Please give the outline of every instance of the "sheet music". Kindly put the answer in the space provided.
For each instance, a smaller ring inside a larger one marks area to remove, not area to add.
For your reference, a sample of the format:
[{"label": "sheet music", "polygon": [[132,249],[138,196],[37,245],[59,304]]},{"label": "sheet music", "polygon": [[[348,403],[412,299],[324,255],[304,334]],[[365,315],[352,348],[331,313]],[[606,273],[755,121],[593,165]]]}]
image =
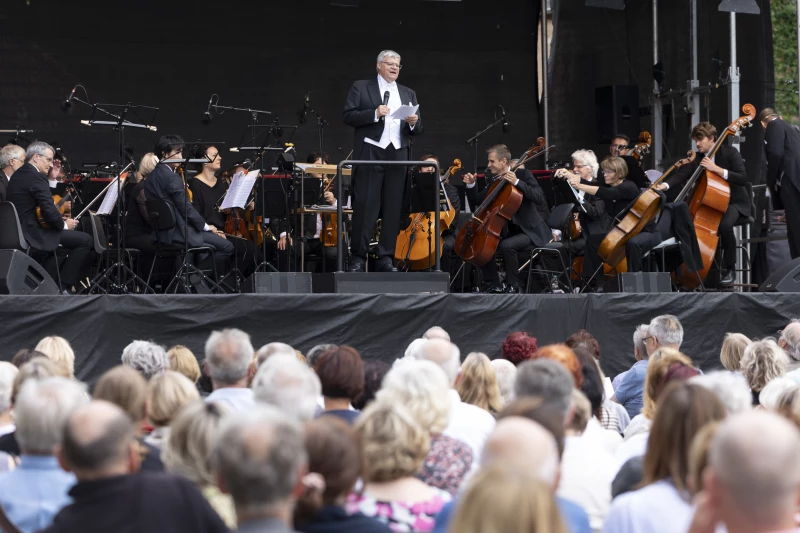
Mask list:
[{"label": "sheet music", "polygon": [[117,180],[120,178],[115,178],[107,190],[104,198],[96,214],[99,215],[110,215],[116,204],[118,196],[118,187]]},{"label": "sheet music", "polygon": [[234,175],[220,209],[240,208],[244,208],[246,202],[249,197],[260,170],[253,170],[246,174],[239,172]]}]

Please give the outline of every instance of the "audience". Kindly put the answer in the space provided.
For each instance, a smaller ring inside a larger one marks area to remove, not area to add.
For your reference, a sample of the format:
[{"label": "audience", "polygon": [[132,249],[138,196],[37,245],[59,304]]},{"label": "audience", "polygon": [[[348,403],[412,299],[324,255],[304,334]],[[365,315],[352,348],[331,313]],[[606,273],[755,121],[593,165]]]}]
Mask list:
[{"label": "audience", "polygon": [[780,333],[778,344],[787,354],[793,361],[800,361],[800,320],[794,318]]},{"label": "audience", "polygon": [[122,364],[130,367],[137,371],[147,380],[156,375],[170,369],[169,359],[165,350],[163,347],[150,341],[141,340],[137,340],[130,343],[124,350],[121,358]]},{"label": "audience", "polygon": [[145,442],[160,449],[169,434],[171,421],[185,405],[200,398],[199,393],[193,383],[185,376],[172,370],[168,370],[161,374],[155,376],[149,381],[147,391],[147,417],[153,428],[149,435],[145,438]]},{"label": "audience", "polygon": [[591,415],[597,419],[603,429],[609,430],[620,435],[630,423],[630,419],[626,410],[619,404],[605,397],[606,389],[603,376],[596,359],[584,348],[578,344],[573,350],[578,361],[581,366],[582,384],[580,389],[588,398],[592,407]]},{"label": "audience", "polygon": [[286,355],[297,358],[295,349],[290,345],[280,342],[272,342],[261,347],[255,354],[256,364],[257,368],[261,366],[267,359],[275,355]]},{"label": "audience", "polygon": [[501,351],[502,358],[506,359],[516,366],[527,360],[532,358],[538,349],[537,339],[526,332],[513,332],[507,336],[502,344]]},{"label": "audience", "polygon": [[503,402],[501,398],[496,375],[489,359],[484,353],[474,352],[467,356],[461,366],[460,372],[456,382],[456,390],[463,402],[480,408],[495,416],[503,409]]},{"label": "audience", "polygon": [[442,328],[438,326],[433,326],[426,331],[421,338],[429,340],[436,339],[441,339],[450,342],[451,340],[450,336],[447,331]]},{"label": "audience", "polygon": [[383,360],[377,359],[363,359],[364,381],[364,388],[361,394],[351,404],[356,410],[361,411],[375,399],[377,393],[380,389],[384,378],[389,371],[391,366]]},{"label": "audience", "polygon": [[334,349],[338,347],[336,344],[320,344],[313,347],[307,352],[306,357],[306,363],[309,367],[314,368],[316,364],[317,359],[324,353],[330,350]]},{"label": "audience", "polygon": [[205,346],[205,364],[213,385],[213,391],[205,400],[225,403],[232,411],[245,411],[252,408],[255,402],[252,389],[248,388],[248,383],[251,377],[251,362],[254,358],[254,351],[249,334],[237,329],[227,329],[213,332],[208,339]]},{"label": "audience", "polygon": [[185,346],[177,345],[169,349],[167,353],[169,361],[170,369],[185,376],[195,385],[200,380],[202,373],[197,360],[193,352]]},{"label": "audience", "polygon": [[34,350],[43,354],[49,359],[54,362],[61,376],[68,378],[74,378],[75,355],[69,343],[65,338],[57,336],[48,336],[39,341]]},{"label": "audience", "polygon": [[776,412],[778,411],[782,398],[789,393],[800,387],[797,382],[787,377],[779,377],[770,381],[759,393],[759,403],[763,409]]},{"label": "audience", "polygon": [[319,378],[308,366],[301,363],[293,356],[279,355],[269,359],[260,366],[253,382],[252,388],[255,400],[261,403],[273,406],[282,412],[302,422],[310,421],[316,416],[319,408],[317,402],[322,390]]},{"label": "audience", "polygon": [[[648,336],[647,332],[649,328],[649,324],[640,324],[635,330],[633,336],[633,345],[634,365],[638,362],[645,360],[649,357],[648,356],[644,339]],[[631,371],[629,370],[622,372],[615,377],[612,382],[612,390],[616,390],[624,377]]]},{"label": "audience", "polygon": [[15,367],[20,368],[26,363],[33,359],[37,357],[41,357],[48,358],[45,354],[33,349],[21,349],[12,358],[11,362]]},{"label": "audience", "polygon": [[564,344],[553,344],[541,348],[534,354],[533,359],[538,359],[542,358],[554,360],[561,364],[569,371],[573,378],[575,387],[579,389],[582,384],[582,369],[580,363],[572,350]]},{"label": "audience", "polygon": [[693,377],[689,381],[700,385],[715,393],[722,402],[726,409],[728,416],[734,414],[751,409],[752,403],[752,398],[748,387],[745,381],[739,376],[728,371],[716,371]]},{"label": "audience", "polygon": [[559,363],[549,359],[538,359],[524,363],[517,367],[517,374],[514,389],[515,398],[534,397],[540,398],[555,409],[559,413],[563,426],[569,422],[572,399],[572,391],[574,387],[574,380],[565,367]]},{"label": "audience", "polygon": [[14,383],[19,372],[18,368],[12,364],[7,362],[0,362],[0,436],[15,432],[15,427],[13,413],[12,395],[14,387]]},{"label": "audience", "polygon": [[359,412],[351,409],[351,402],[360,396],[364,387],[364,375],[362,361],[360,355],[354,348],[347,346],[340,346],[322,354],[318,357],[314,368],[321,384],[324,403],[324,415],[338,417],[352,425],[358,416]]},{"label": "audience", "polygon": [[788,368],[789,360],[786,354],[777,344],[774,340],[769,339],[760,341],[756,341],[747,346],[741,359],[741,372],[751,390],[753,405],[759,405],[759,392],[771,381],[786,374]]},{"label": "audience", "polygon": [[510,404],[514,399],[514,382],[516,378],[516,367],[509,361],[505,359],[493,359],[490,363],[495,372],[499,391],[501,399],[504,405]]},{"label": "audience", "polygon": [[[56,366],[50,359],[44,357],[36,357],[31,360],[20,367],[17,375],[14,381],[11,396],[11,403],[13,408],[16,405],[17,397],[23,385],[30,380],[39,380],[60,375]],[[19,456],[21,452],[19,445],[16,438],[16,428],[15,430],[0,436],[0,451],[10,455]]]},{"label": "audience", "polygon": [[730,372],[739,373],[740,371],[742,357],[747,346],[752,343],[751,339],[740,333],[726,333],[720,353],[720,360],[724,368]]}]

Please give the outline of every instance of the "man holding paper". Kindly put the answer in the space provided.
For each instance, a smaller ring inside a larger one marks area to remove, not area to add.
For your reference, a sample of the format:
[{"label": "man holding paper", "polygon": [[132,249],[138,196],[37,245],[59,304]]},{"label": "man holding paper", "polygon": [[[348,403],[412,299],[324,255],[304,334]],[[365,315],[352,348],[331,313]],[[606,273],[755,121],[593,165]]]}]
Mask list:
[{"label": "man holding paper", "polygon": [[[409,159],[410,136],[422,134],[423,128],[419,116],[416,92],[396,83],[401,68],[400,55],[390,50],[384,50],[378,55],[376,68],[378,74],[375,79],[356,81],[350,89],[343,114],[345,124],[355,128],[353,159],[359,160],[388,161],[400,161]],[[354,168],[353,183],[353,226],[351,234],[351,258],[350,270],[354,272],[364,272],[370,233],[378,218],[382,217],[381,233],[378,248],[379,259],[376,269],[381,272],[397,271],[392,263],[397,235],[400,229],[401,206],[406,180],[406,168],[395,166],[366,166]]]}]

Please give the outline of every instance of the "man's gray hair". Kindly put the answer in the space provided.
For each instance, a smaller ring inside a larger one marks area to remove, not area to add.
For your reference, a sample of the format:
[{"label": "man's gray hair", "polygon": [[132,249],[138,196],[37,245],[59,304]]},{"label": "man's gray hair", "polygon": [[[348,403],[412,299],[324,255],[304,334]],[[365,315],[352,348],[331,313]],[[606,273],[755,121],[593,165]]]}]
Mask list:
[{"label": "man's gray hair", "polygon": [[512,363],[505,359],[499,358],[491,361],[491,365],[495,372],[500,393],[503,399],[504,405],[507,405],[513,401],[514,397],[514,389],[517,371],[517,367]]},{"label": "man's gray hair", "polygon": [[647,334],[649,328],[649,324],[640,324],[636,329],[633,334],[633,343],[639,354],[643,359],[647,359],[648,355],[646,347],[646,344],[644,340]]},{"label": "man's gray hair", "polygon": [[586,166],[590,167],[594,179],[598,176],[599,164],[595,153],[591,150],[582,149],[574,152],[570,155],[573,161],[577,161]]},{"label": "man's gray hair", "polygon": [[249,335],[244,331],[237,329],[225,329],[221,331],[214,331],[208,339],[205,345],[205,359],[211,379],[218,385],[222,386],[233,385],[246,378],[252,361],[254,357],[254,350]]},{"label": "man's gray hair", "polygon": [[303,422],[311,421],[315,416],[318,406],[317,402],[321,392],[321,384],[316,374],[307,366],[303,364],[293,356],[278,355],[268,359],[260,366],[252,384],[253,392],[256,400],[275,407]]},{"label": "man's gray hair", "polygon": [[225,488],[231,495],[237,510],[249,513],[272,513],[282,504],[289,500],[302,470],[307,463],[303,430],[300,422],[282,413],[274,407],[260,405],[247,412],[234,414],[222,422],[213,448],[212,461],[215,471]]},{"label": "man's gray hair", "polygon": [[64,429],[68,417],[75,408],[88,402],[89,398],[86,387],[83,383],[63,377],[50,377],[40,380],[27,380],[16,397],[15,408],[16,431],[15,436],[23,453],[50,455],[54,454],[54,447],[62,442]]},{"label": "man's gray hair", "polygon": [[796,319],[793,319],[784,329],[781,334],[781,338],[785,341],[787,354],[791,358],[796,361],[800,360],[800,320]]},{"label": "man's gray hair", "polygon": [[396,58],[401,61],[401,56],[396,52],[392,50],[383,50],[378,54],[377,58],[377,62],[382,62],[388,58]]},{"label": "man's gray hair", "polygon": [[24,162],[25,156],[25,150],[17,145],[9,144],[0,149],[0,169],[4,168],[11,165],[11,159],[17,159]]},{"label": "man's gray hair", "polygon": [[14,386],[14,383],[19,371],[17,367],[8,362],[0,362],[0,414],[8,412],[12,408],[12,403],[11,399]]},{"label": "man's gray hair", "polygon": [[713,371],[706,374],[697,376],[690,378],[690,383],[695,383],[715,393],[719,398],[725,407],[728,415],[732,415],[741,412],[750,410],[752,406],[752,394],[746,382],[741,375],[726,371]]},{"label": "man's gray hair", "polygon": [[137,340],[130,343],[123,351],[121,359],[122,364],[133,368],[143,375],[147,381],[152,377],[170,369],[170,362],[165,348],[151,341]]},{"label": "man's gray hair", "polygon": [[447,376],[451,386],[454,385],[459,373],[461,361],[459,348],[454,344],[448,341],[441,339],[417,339],[411,343],[406,352],[406,356],[413,359],[426,360],[432,361],[442,368]]},{"label": "man's gray hair", "polygon": [[574,387],[574,379],[566,368],[561,364],[553,360],[541,358],[539,359],[526,361],[517,367],[517,374],[514,387],[515,397],[519,398],[529,396],[534,396],[542,398],[544,402],[556,409],[562,414],[566,423],[572,402],[572,391]]},{"label": "man's gray hair", "polygon": [[294,357],[296,356],[295,348],[285,343],[279,342],[272,342],[261,347],[255,354],[257,367],[259,367],[269,358],[275,355],[288,355]]},{"label": "man's gray hair", "polygon": [[675,346],[678,350],[682,344],[684,332],[680,321],[675,315],[661,315],[652,319],[648,327],[648,335],[656,337],[659,346],[669,345],[670,346]]},{"label": "man's gray hair", "polygon": [[326,351],[334,349],[338,347],[336,344],[320,344],[313,347],[307,352],[306,357],[306,362],[309,367],[314,368],[316,364],[318,358]]},{"label": "man's gray hair", "polygon": [[39,141],[35,141],[28,145],[25,154],[26,161],[28,161],[37,155],[47,156],[47,152],[48,150],[55,154],[54,148],[50,145],[44,142]]}]

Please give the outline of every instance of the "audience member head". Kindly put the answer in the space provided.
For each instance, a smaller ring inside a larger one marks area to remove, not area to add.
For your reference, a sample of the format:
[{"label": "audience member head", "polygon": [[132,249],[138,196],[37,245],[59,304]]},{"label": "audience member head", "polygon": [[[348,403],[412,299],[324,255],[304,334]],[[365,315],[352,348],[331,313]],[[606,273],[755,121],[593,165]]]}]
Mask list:
[{"label": "audience member head", "polygon": [[45,357],[36,357],[21,366],[13,384],[11,399],[12,406],[16,403],[16,398],[23,385],[29,380],[40,380],[46,378],[60,375],[56,366],[52,361]]},{"label": "audience member head", "polygon": [[22,386],[15,405],[16,439],[24,455],[54,455],[55,447],[61,443],[63,437],[64,425],[72,410],[88,401],[87,390],[83,383],[59,376],[46,378],[39,380],[29,380]]},{"label": "audience member head", "polygon": [[576,435],[581,435],[585,430],[589,421],[594,414],[592,409],[592,405],[586,395],[577,389],[573,389],[572,394],[572,400],[573,414],[568,424],[567,429],[571,431]]},{"label": "audience member head", "polygon": [[601,419],[605,390],[597,360],[584,348],[580,346],[576,346],[574,350],[575,355],[581,366],[582,384],[580,390],[590,402],[591,415]]},{"label": "audience member head", "polygon": [[704,489],[704,473],[708,465],[708,457],[711,444],[722,422],[716,421],[707,424],[701,428],[692,440],[689,451],[689,475],[687,483],[689,492],[693,496]]},{"label": "audience member head", "polygon": [[382,387],[376,397],[376,401],[385,405],[403,405],[411,414],[416,422],[429,433],[436,435],[441,434],[447,426],[451,407],[450,387],[446,376],[441,368],[433,362],[425,360],[419,360],[399,359],[384,379]]},{"label": "audience member head", "polygon": [[254,351],[249,335],[243,331],[236,329],[225,329],[221,331],[214,331],[208,339],[205,346],[205,358],[207,369],[215,388],[238,387],[246,387],[251,362],[254,358]]},{"label": "audience member head", "polygon": [[600,345],[594,336],[585,329],[581,329],[574,333],[569,337],[566,340],[564,344],[571,349],[575,350],[575,348],[580,347],[586,349],[598,362],[600,359]]},{"label": "audience member head", "polygon": [[515,397],[520,398],[528,396],[537,396],[542,398],[560,412],[563,423],[567,422],[570,412],[572,393],[574,386],[574,379],[563,365],[550,359],[543,358],[519,364],[515,385]]},{"label": "audience member head", "polygon": [[123,352],[121,359],[122,364],[132,368],[141,373],[145,380],[149,380],[153,376],[170,369],[169,359],[165,350],[163,347],[150,341],[140,340],[136,340],[127,345]]},{"label": "audience member head", "polygon": [[211,464],[212,446],[222,420],[228,413],[228,409],[224,404],[211,401],[207,402],[197,400],[188,404],[176,414],[170,425],[170,431],[161,454],[161,458],[167,471],[184,476],[199,486],[212,486],[215,482]]},{"label": "audience member head", "polygon": [[741,360],[741,371],[752,391],[759,392],[772,380],[785,374],[788,368],[789,361],[785,352],[771,339],[753,342],[747,346]]},{"label": "audience member head", "polygon": [[34,349],[39,352],[43,353],[49,359],[54,362],[59,371],[59,375],[69,378],[74,378],[75,355],[69,343],[65,338],[57,336],[49,336],[40,340]]},{"label": "audience member head", "polygon": [[528,471],[535,475],[553,491],[557,488],[559,472],[559,458],[557,444],[552,434],[539,424],[528,419],[520,417],[504,417],[497,422],[494,429],[487,439],[483,449],[481,464],[487,466],[499,462],[505,462],[519,469]]},{"label": "audience member head", "polygon": [[782,330],[778,342],[779,346],[786,351],[787,355],[794,360],[800,360],[800,320],[794,319]]},{"label": "audience member head", "polygon": [[201,371],[197,359],[191,350],[185,346],[177,345],[169,349],[167,353],[171,370],[179,373],[185,376],[193,383],[197,383],[201,376]]},{"label": "audience member head", "polygon": [[513,363],[505,359],[493,359],[490,363],[495,372],[499,392],[504,405],[507,405],[513,401],[514,397],[514,384],[516,377],[517,370]]},{"label": "audience member head", "polygon": [[565,425],[562,412],[540,396],[529,396],[516,399],[506,406],[498,417],[498,420],[513,417],[520,417],[533,421],[545,428],[554,438],[557,446],[559,460],[563,454],[565,445]]},{"label": "audience member head", "polygon": [[720,359],[723,367],[732,372],[739,372],[741,361],[745,348],[752,343],[751,339],[740,333],[726,333],[720,353]]},{"label": "audience member head", "polygon": [[12,364],[7,362],[0,362],[0,417],[6,415],[10,415],[13,405],[12,398],[14,387],[14,383],[19,372],[18,368]]},{"label": "audience member head", "polygon": [[672,364],[677,363],[681,363],[687,366],[691,366],[691,359],[685,355],[674,349],[668,348],[662,348],[650,354],[650,361],[647,369],[643,394],[643,403],[642,414],[647,418],[652,420],[655,415],[657,402],[659,393],[663,390],[666,376]]},{"label": "audience member head", "polygon": [[652,319],[648,327],[648,332],[646,337],[644,338],[647,355],[648,357],[654,353],[658,348],[665,347],[671,348],[679,350],[683,340],[683,328],[678,318],[673,315],[661,315]]},{"label": "audience member head", "polygon": [[564,344],[552,344],[539,348],[532,358],[537,359],[544,358],[553,360],[559,362],[569,371],[573,378],[575,387],[580,388],[582,384],[582,377],[581,366],[574,353],[571,349]]},{"label": "audience member head", "polygon": [[782,399],[787,393],[800,387],[797,382],[786,377],[779,377],[770,381],[759,393],[759,404],[765,409],[772,411],[778,411]]},{"label": "audience member head", "polygon": [[12,358],[11,363],[18,368],[33,359],[37,357],[42,357],[47,358],[46,355],[36,350],[24,348],[19,350]]},{"label": "audience member head", "polygon": [[537,339],[528,333],[520,331],[510,333],[502,343],[501,353],[502,357],[517,366],[533,357],[538,348]]},{"label": "audience member head", "polygon": [[140,423],[146,419],[147,383],[142,375],[134,369],[124,366],[117,366],[103,374],[97,382],[93,392],[93,399],[102,400],[114,404],[122,409],[133,422]]},{"label": "audience member head", "polygon": [[635,330],[633,336],[634,354],[636,361],[644,360],[648,358],[649,354],[646,347],[646,343],[645,339],[648,335],[649,324],[640,324]]},{"label": "audience member head", "polygon": [[378,359],[363,359],[364,381],[364,388],[361,394],[352,403],[353,407],[359,411],[363,409],[374,400],[381,387],[384,378],[391,368],[389,364],[382,360]]},{"label": "audience member head", "polygon": [[139,468],[139,449],[134,424],[124,411],[114,404],[99,400],[94,400],[73,409],[63,428],[63,441],[58,451],[59,462],[63,470],[73,472],[79,482],[92,481],[134,473]]},{"label": "audience member head", "polygon": [[409,346],[410,352],[406,354],[413,359],[428,360],[434,362],[442,368],[447,376],[450,384],[454,386],[458,375],[461,362],[460,357],[460,352],[457,346],[451,342],[440,339],[433,339],[431,340],[423,340],[414,346],[413,350]]},{"label": "audience member head", "polygon": [[455,531],[461,533],[500,533],[515,532],[538,533],[567,533],[566,529],[551,489],[529,470],[516,468],[513,464],[499,462],[480,470],[471,481],[461,497],[455,510],[449,531]]},{"label": "audience member head", "polygon": [[725,407],[714,393],[699,385],[688,383],[676,383],[668,387],[660,400],[651,428],[644,460],[643,470],[644,484],[650,484],[665,479],[669,479],[680,492],[688,492],[689,453],[692,440],[702,427],[711,422],[723,419],[726,415]]},{"label": "audience member head", "polygon": [[148,383],[147,398],[147,412],[150,422],[156,427],[162,427],[169,426],[176,415],[185,405],[199,398],[199,393],[193,383],[185,376],[177,372],[169,370],[152,378]]},{"label": "audience member head", "polygon": [[255,354],[256,360],[256,366],[259,367],[270,357],[274,355],[290,355],[288,356],[296,357],[295,349],[291,346],[285,343],[279,342],[272,342],[261,347]]},{"label": "audience member head", "polygon": [[468,355],[462,364],[456,387],[458,393],[463,402],[474,405],[491,413],[496,414],[502,410],[503,404],[495,372],[488,357],[484,353],[474,352]]},{"label": "audience member head", "polygon": [[435,339],[441,339],[449,342],[451,341],[450,336],[447,331],[442,328],[438,326],[433,326],[426,331],[423,335],[422,338],[430,340]]},{"label": "audience member head", "polygon": [[690,378],[689,382],[698,384],[715,393],[722,402],[726,409],[726,412],[730,415],[751,409],[752,405],[752,395],[745,381],[739,376],[727,371],[714,371],[709,373]]},{"label": "audience member head", "polygon": [[254,396],[256,400],[275,407],[281,411],[303,422],[313,419],[316,413],[318,406],[317,402],[322,390],[319,379],[312,369],[301,363],[293,356],[281,355],[267,359],[259,368],[252,385]]},{"label": "audience member head", "polygon": [[336,344],[320,344],[313,347],[307,352],[306,357],[307,364],[309,367],[314,368],[316,364],[317,359],[325,352],[338,347]]},{"label": "audience member head", "polygon": [[414,476],[418,473],[430,448],[430,433],[418,423],[409,409],[402,405],[388,405],[378,399],[368,406],[357,419],[354,427],[363,453],[364,469],[361,477],[366,484],[377,482],[387,482]]},{"label": "audience member head", "polygon": [[364,382],[363,364],[360,355],[357,350],[349,346],[340,346],[321,355],[317,360],[315,370],[319,378],[322,388],[323,397],[334,399],[345,399],[351,401],[358,397],[363,390]]}]

